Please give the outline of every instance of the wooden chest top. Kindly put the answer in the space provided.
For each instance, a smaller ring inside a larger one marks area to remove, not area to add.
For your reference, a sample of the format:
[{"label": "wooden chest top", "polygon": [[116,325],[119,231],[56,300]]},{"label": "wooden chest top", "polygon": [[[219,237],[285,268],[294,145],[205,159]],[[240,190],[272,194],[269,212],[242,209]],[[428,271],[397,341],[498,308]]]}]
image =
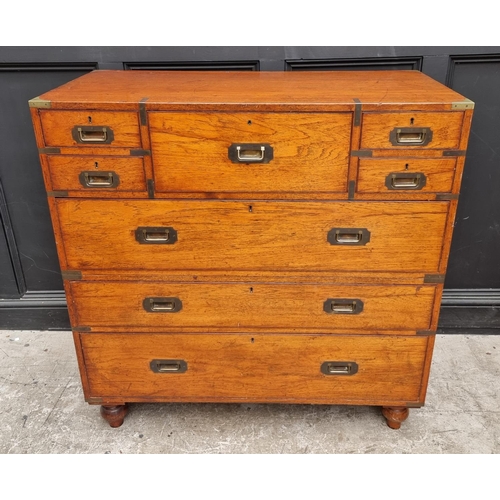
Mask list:
[{"label": "wooden chest top", "polygon": [[431,109],[436,110],[467,109],[474,106],[466,98],[418,71],[323,72],[223,72],[127,71],[97,70],[42,95],[32,101],[32,106],[59,109],[137,109],[137,103],[144,102],[148,109],[163,109],[178,110],[194,108],[208,110],[279,110],[284,108],[288,110],[313,111],[332,109],[350,111],[358,104],[362,103],[364,111],[377,110]]}]

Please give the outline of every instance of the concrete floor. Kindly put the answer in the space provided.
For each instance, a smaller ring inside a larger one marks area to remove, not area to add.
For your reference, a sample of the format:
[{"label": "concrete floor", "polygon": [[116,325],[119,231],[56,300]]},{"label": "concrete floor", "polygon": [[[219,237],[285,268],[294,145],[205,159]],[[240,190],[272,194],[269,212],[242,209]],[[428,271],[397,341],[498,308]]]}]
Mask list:
[{"label": "concrete floor", "polygon": [[223,404],[133,404],[121,428],[113,429],[99,416],[99,407],[84,402],[71,334],[66,332],[0,331],[0,454],[307,454],[496,454],[500,453],[500,336],[458,335],[438,335],[426,402],[423,408],[410,410],[410,416],[399,430],[391,430],[386,425],[379,408],[346,406]]}]

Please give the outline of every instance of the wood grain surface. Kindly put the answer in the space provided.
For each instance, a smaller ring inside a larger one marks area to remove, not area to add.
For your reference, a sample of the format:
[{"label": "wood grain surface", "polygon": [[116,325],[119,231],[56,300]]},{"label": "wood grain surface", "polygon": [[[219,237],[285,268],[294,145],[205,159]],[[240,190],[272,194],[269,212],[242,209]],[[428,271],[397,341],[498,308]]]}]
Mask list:
[{"label": "wood grain surface", "polygon": [[[77,146],[84,155],[86,149],[120,147],[141,148],[138,113],[129,112],[105,112],[92,110],[80,111],[63,111],[41,110],[40,115],[42,123],[45,145],[51,147],[65,147]],[[73,139],[72,131],[75,126],[109,127],[113,130],[114,138],[112,144],[79,143]]]},{"label": "wood grain surface", "polygon": [[[363,271],[438,272],[448,206],[448,202],[360,202],[355,204],[347,202],[261,202],[139,200],[133,201],[61,199],[56,200],[67,260],[64,268],[79,270],[89,269],[192,270],[219,270],[332,271],[336,270]],[[326,239],[331,228],[367,228],[371,233],[371,240],[365,245],[353,246],[331,245]],[[138,227],[171,227],[177,231],[177,243],[167,245],[141,244],[136,241],[135,232]]]},{"label": "wood grain surface", "polygon": [[[220,335],[144,334],[80,334],[90,391],[85,397],[116,397],[128,402],[136,401],[207,402],[284,402],[338,404],[385,404],[419,401],[428,341],[428,337],[382,336],[362,336],[231,334]],[[325,361],[357,362],[358,372],[353,375],[324,375],[319,369]],[[182,360],[188,364],[185,373],[154,373],[150,367],[150,362],[155,359]]]},{"label": "wood grain surface", "polygon": [[[181,331],[183,327],[217,330],[287,328],[328,331],[347,329],[376,333],[386,330],[407,330],[412,331],[429,329],[436,286],[367,286],[281,285],[264,283],[224,284],[140,283],[72,281],[70,285],[70,297],[75,309],[76,326],[83,325],[91,327],[93,331],[126,329],[131,332],[139,328]],[[168,302],[175,298],[181,301],[182,307],[176,312],[149,312],[142,306],[145,298],[156,298]],[[324,306],[326,299],[332,299],[341,308],[341,301],[356,300],[362,301],[362,309],[355,303],[353,313],[325,313]]]},{"label": "wood grain surface", "polygon": [[[409,199],[416,194],[433,192],[444,193],[451,192],[452,190],[457,158],[430,159],[404,157],[398,158],[382,159],[376,158],[359,160],[358,175],[356,188],[358,193],[383,193],[398,194]],[[387,176],[393,173],[399,173],[408,174],[414,172],[423,173],[426,178],[425,186],[421,189],[391,190],[385,185]]]},{"label": "wood grain surface", "polygon": [[145,109],[190,110],[230,110],[241,111],[242,107],[252,111],[291,110],[324,111],[328,109],[339,111],[354,110],[354,97],[360,100],[364,109],[380,110],[387,109],[398,111],[405,109],[417,110],[423,106],[433,109],[450,109],[453,102],[465,101],[463,96],[418,71],[334,71],[294,72],[264,71],[255,72],[221,71],[127,71],[97,70],[44,94],[39,97],[50,101],[53,109],[83,109],[93,107],[104,109],[137,109],[139,102],[146,98]]},{"label": "wood grain surface", "polygon": [[[101,196],[105,193],[124,192],[146,192],[146,179],[144,171],[143,158],[139,158],[127,156],[91,156],[57,155],[47,155],[53,190],[92,192],[94,196]],[[106,171],[111,171],[117,174],[119,182],[118,186],[111,188],[86,188],[81,183],[79,177],[82,171],[97,174]]]},{"label": "wood grain surface", "polygon": [[[159,113],[151,112],[149,116],[155,183],[158,192],[289,192],[346,192],[352,115],[347,113]],[[268,163],[233,163],[228,157],[228,149],[231,144],[269,144],[273,149],[273,159]]]},{"label": "wood grain surface", "polygon": [[[435,113],[420,112],[410,113],[364,113],[362,119],[361,148],[374,149],[459,149],[464,112]],[[423,146],[406,144],[402,146],[393,145],[390,141],[390,132],[399,127],[408,128],[429,127],[432,131],[432,139],[428,144]]]},{"label": "wood grain surface", "polygon": [[[64,280],[85,400],[104,405],[108,414],[122,410],[125,402],[246,402],[343,404],[382,405],[397,426],[409,407],[425,402],[446,265],[448,260],[457,201],[433,201],[438,193],[458,193],[473,110],[456,110],[466,98],[417,71],[323,72],[281,72],[121,71],[97,70],[40,96],[42,108],[30,108],[50,207],[61,270],[77,271]],[[233,163],[227,153],[232,144],[270,144],[274,158],[266,163]],[[393,145],[389,139],[393,129],[423,127],[432,130],[432,139],[427,145]],[[121,181],[115,189],[84,189],[78,175],[83,171],[115,171]],[[422,190],[392,191],[385,186],[388,174],[422,172],[427,180]],[[111,144],[78,143],[72,136],[74,126],[109,127],[115,137]],[[177,232],[172,244],[140,244],[135,233],[139,227],[170,228]],[[330,230],[364,229],[365,245],[332,245],[327,236]],[[357,364],[358,372],[352,375],[327,375],[320,370],[325,361]],[[327,299],[356,301],[359,314],[325,312]],[[154,360],[182,360],[185,373],[153,372],[150,363]],[[147,312],[144,300],[176,300],[178,312]]]}]

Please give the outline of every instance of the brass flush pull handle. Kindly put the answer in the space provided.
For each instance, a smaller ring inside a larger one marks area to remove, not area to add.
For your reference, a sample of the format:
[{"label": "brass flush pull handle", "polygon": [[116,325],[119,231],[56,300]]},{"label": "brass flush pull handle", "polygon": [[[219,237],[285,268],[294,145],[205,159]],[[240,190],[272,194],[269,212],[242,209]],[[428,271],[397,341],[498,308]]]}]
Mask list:
[{"label": "brass flush pull handle", "polygon": [[273,158],[273,147],[269,144],[242,144],[239,143],[233,144],[228,148],[228,158],[234,163],[260,163],[265,164],[270,162]]},{"label": "brass flush pull handle", "polygon": [[386,178],[385,184],[388,189],[393,190],[419,190],[423,188],[426,184],[426,178],[425,174],[418,172],[414,173],[408,172],[399,173],[390,173]]},{"label": "brass flush pull handle", "polygon": [[325,361],[321,366],[321,373],[328,375],[355,375],[358,371],[358,363],[351,361]]},{"label": "brass flush pull handle", "polygon": [[365,228],[332,228],[328,233],[327,237],[327,241],[332,245],[343,245],[347,246],[354,245],[366,245],[370,241],[370,237],[371,233]]},{"label": "brass flush pull handle", "polygon": [[393,146],[423,146],[429,144],[432,140],[432,130],[428,127],[408,127],[404,128],[394,128],[389,135],[389,140]]},{"label": "brass flush pull handle", "polygon": [[72,136],[74,140],[78,143],[89,144],[110,144],[114,140],[114,136],[113,132],[111,128],[106,126],[102,127],[96,126],[75,126],[72,130]]},{"label": "brass flush pull handle", "polygon": [[135,237],[138,242],[142,244],[174,244],[177,240],[177,232],[171,227],[138,227],[135,231]]},{"label": "brass flush pull handle", "polygon": [[187,371],[187,362],[183,360],[173,359],[155,359],[150,362],[150,367],[153,372],[158,373],[183,373]]},{"label": "brass flush pull handle", "polygon": [[79,176],[79,180],[83,187],[88,188],[113,188],[119,186],[119,176],[114,172],[110,171],[102,172],[86,171],[82,171]]},{"label": "brass flush pull handle", "polygon": [[147,312],[160,313],[174,313],[179,312],[182,308],[182,301],[175,297],[146,297],[143,301],[143,307]]},{"label": "brass flush pull handle", "polygon": [[324,303],[323,309],[326,313],[331,314],[360,314],[363,310],[364,304],[362,300],[358,299],[339,299],[334,298],[332,299],[327,299]]}]

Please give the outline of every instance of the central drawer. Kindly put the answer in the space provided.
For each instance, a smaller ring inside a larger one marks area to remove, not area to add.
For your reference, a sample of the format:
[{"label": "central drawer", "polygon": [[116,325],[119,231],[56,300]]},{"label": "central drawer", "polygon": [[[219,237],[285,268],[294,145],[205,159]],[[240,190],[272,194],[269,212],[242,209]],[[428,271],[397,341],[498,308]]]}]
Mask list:
[{"label": "central drawer", "polygon": [[276,192],[347,192],[347,176],[351,136],[352,113],[205,113],[149,112],[149,121],[154,170],[155,188],[157,192],[251,192],[255,193]]},{"label": "central drawer", "polygon": [[72,281],[69,285],[75,313],[75,325],[91,327],[92,331],[117,330],[158,329],[200,328],[213,330],[244,329],[260,328],[333,331],[340,330],[359,330],[362,334],[391,330],[424,330],[430,327],[432,308],[436,287],[432,285],[418,286],[387,285],[371,286],[366,285],[344,286],[254,283],[243,284],[225,283],[157,283]]},{"label": "central drawer", "polygon": [[167,271],[171,270],[328,271],[365,271],[438,272],[449,202],[288,202],[193,201],[147,200],[91,200],[58,198],[55,203],[64,243],[65,269],[82,270],[97,269]]},{"label": "central drawer", "polygon": [[424,372],[430,337],[380,336],[367,337],[318,335],[214,334],[79,334],[89,387],[88,398],[113,398],[126,401],[213,402],[265,402],[343,404],[402,404],[423,402]]}]

